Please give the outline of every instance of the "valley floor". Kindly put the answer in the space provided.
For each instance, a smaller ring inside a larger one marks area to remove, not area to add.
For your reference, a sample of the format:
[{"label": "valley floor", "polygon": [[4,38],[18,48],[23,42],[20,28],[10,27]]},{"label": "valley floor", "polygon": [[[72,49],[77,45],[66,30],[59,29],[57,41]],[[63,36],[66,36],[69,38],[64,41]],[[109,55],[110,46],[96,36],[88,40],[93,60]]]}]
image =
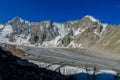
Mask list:
[{"label": "valley floor", "polygon": [[119,71],[120,69],[120,65],[119,60],[112,60],[103,58],[95,57],[85,54],[87,53],[91,53],[91,51],[89,50],[83,49],[79,49],[79,51],[76,51],[77,49],[72,50],[74,49],[58,48],[42,48],[28,47],[22,46],[18,46],[16,47],[26,52],[27,53],[28,53],[27,59],[28,58],[30,60],[38,61],[43,62],[45,62],[53,64],[64,65],[62,66],[68,65],[76,67],[85,67],[86,65],[90,67],[91,68],[93,68],[95,66],[98,68],[96,69],[103,70],[114,70],[112,69]]}]

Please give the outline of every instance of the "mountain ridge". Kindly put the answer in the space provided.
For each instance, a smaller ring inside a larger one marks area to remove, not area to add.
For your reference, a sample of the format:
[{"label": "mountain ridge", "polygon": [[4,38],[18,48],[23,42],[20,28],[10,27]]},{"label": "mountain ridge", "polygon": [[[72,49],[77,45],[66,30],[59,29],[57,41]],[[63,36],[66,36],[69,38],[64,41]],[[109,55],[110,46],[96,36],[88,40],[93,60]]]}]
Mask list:
[{"label": "mountain ridge", "polygon": [[[114,48],[108,48],[114,46],[113,42],[111,41],[109,42],[109,40],[116,40],[116,42],[118,41],[119,44],[119,36],[117,37],[112,37],[119,34],[119,27],[112,25],[101,23],[100,20],[88,15],[87,15],[82,18],[83,19],[77,20],[69,21],[62,23],[58,23],[50,21],[32,22],[30,22],[19,17],[16,17],[12,19],[12,20],[0,25],[0,39],[1,43],[6,43],[18,45],[43,47],[53,47],[70,48],[82,48],[86,49],[93,48],[101,48],[109,51]],[[119,47],[116,52],[117,52],[119,51]],[[109,36],[108,39],[106,39],[107,36]],[[111,39],[109,39],[109,37],[111,37]],[[116,31],[116,32],[114,31],[115,29]],[[119,46],[117,44],[115,45]],[[111,36],[108,35],[113,35]],[[110,43],[111,42],[111,45]]]},{"label": "mountain ridge", "polygon": [[[7,22],[9,22],[16,19],[16,18],[21,20],[22,21],[27,21],[31,23],[34,22],[39,22],[48,21],[56,23],[63,23],[71,21],[76,21],[81,19],[85,17],[87,17],[91,19],[91,20],[95,20],[98,21],[100,20],[90,15],[86,15],[83,17],[78,19],[63,21],[65,22],[60,22],[49,20],[36,21],[30,21],[18,16],[16,16],[9,20]],[[6,22],[5,22],[5,23],[6,23]]]}]

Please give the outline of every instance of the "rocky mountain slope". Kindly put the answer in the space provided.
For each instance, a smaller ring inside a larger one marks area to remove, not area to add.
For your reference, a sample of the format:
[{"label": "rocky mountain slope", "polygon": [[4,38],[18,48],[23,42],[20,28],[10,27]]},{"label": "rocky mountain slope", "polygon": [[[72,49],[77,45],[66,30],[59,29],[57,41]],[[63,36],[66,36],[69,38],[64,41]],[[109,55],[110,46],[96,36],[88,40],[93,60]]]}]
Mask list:
[{"label": "rocky mountain slope", "polygon": [[25,59],[22,59],[16,56],[12,55],[12,53],[8,51],[2,50],[0,48],[0,80],[68,80],[67,77],[66,77],[60,73],[58,72],[53,71],[43,68],[41,68]]},{"label": "rocky mountain slope", "polygon": [[83,48],[88,49],[88,48],[112,51],[115,53],[119,53],[120,49],[120,45],[119,47],[120,41],[119,31],[120,27],[119,26],[115,26],[101,23],[99,20],[94,18],[95,17],[89,16],[88,15],[79,20],[69,21],[62,23],[58,23],[50,21],[34,22],[30,22],[20,18],[21,17],[16,17],[4,24],[0,24],[0,42],[3,43],[7,43],[21,45],[30,46],[49,47],[57,47],[74,48]]}]

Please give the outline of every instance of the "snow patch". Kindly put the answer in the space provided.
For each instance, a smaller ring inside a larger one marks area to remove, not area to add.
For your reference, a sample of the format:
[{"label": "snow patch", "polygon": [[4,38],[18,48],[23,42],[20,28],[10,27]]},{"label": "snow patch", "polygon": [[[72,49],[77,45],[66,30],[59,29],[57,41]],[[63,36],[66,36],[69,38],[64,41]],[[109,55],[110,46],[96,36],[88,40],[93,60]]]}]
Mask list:
[{"label": "snow patch", "polygon": [[9,34],[13,32],[13,29],[11,25],[7,25],[5,26],[4,27],[4,28],[1,33],[2,38],[3,37],[6,37],[7,35],[11,35]]},{"label": "snow patch", "polygon": [[20,21],[20,22],[24,22],[24,20],[23,19],[19,17]]},{"label": "snow patch", "polygon": [[100,71],[96,74],[102,73],[106,73],[116,75],[118,73],[116,71],[110,70],[98,70]]},{"label": "snow patch", "polygon": [[75,24],[79,21],[70,21],[71,24]]},{"label": "snow patch", "polygon": [[31,36],[30,34],[26,37],[28,38],[23,38],[26,36],[22,34],[18,37],[19,36],[15,36],[15,44],[20,45],[29,45],[29,43],[30,45],[29,40]]},{"label": "snow patch", "polygon": [[29,24],[30,22],[25,20],[25,23]]},{"label": "snow patch", "polygon": [[98,29],[94,30],[94,32],[96,35],[100,35],[99,34],[97,31],[97,30]]},{"label": "snow patch", "polygon": [[40,26],[40,30],[43,30],[43,26]]},{"label": "snow patch", "polygon": [[94,22],[98,22],[98,20],[92,16],[88,15],[84,16],[86,17],[93,21]]},{"label": "snow patch", "polygon": [[58,31],[62,39],[67,33],[67,32],[64,25],[59,23],[53,23],[54,27],[58,28]]},{"label": "snow patch", "polygon": [[73,29],[74,36],[75,36],[85,31],[85,29],[77,28],[79,29],[75,30]]},{"label": "snow patch", "polygon": [[80,32],[81,29],[80,28],[75,31],[73,28],[73,32],[75,36],[81,33]]},{"label": "snow patch", "polygon": [[56,38],[50,41],[44,41],[42,45],[42,46],[49,47],[57,47],[58,43],[59,45],[59,41],[61,38],[61,36],[57,36]]},{"label": "snow patch", "polygon": [[101,36],[102,34],[105,30],[108,25],[109,24],[101,24],[103,28],[100,34]]},{"label": "snow patch", "polygon": [[2,29],[4,27],[1,23],[0,25],[0,29]]},{"label": "snow patch", "polygon": [[13,31],[13,29],[11,25],[6,25],[4,26],[0,26],[4,29],[0,32],[0,41],[1,43],[5,43],[9,42],[9,39],[6,37],[9,36]]},{"label": "snow patch", "polygon": [[103,28],[102,32],[105,31],[106,28],[108,24],[102,24]]},{"label": "snow patch", "polygon": [[67,46],[68,48],[71,47],[75,48],[79,47],[80,48],[82,44],[75,44],[74,41],[71,41],[69,45]]}]

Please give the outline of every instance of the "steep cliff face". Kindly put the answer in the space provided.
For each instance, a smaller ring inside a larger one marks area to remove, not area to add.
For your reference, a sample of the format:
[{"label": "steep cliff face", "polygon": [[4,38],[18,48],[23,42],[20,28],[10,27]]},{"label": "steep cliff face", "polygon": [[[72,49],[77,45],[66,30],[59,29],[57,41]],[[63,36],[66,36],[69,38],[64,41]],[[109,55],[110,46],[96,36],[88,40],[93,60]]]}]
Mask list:
[{"label": "steep cliff face", "polygon": [[86,16],[79,20],[70,21],[63,23],[58,23],[49,21],[35,22],[31,22],[24,20],[19,17],[16,17],[4,24],[1,24],[0,27],[0,39],[1,43],[8,43],[20,45],[32,46],[49,47],[55,47],[80,48],[102,48],[102,49],[115,51],[117,54],[119,51],[119,41],[120,43],[119,31],[120,27],[106,24],[103,24],[98,20],[91,16]]}]

